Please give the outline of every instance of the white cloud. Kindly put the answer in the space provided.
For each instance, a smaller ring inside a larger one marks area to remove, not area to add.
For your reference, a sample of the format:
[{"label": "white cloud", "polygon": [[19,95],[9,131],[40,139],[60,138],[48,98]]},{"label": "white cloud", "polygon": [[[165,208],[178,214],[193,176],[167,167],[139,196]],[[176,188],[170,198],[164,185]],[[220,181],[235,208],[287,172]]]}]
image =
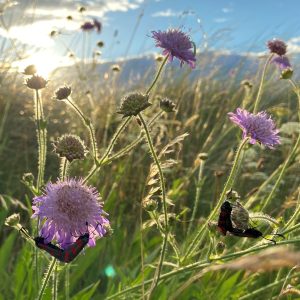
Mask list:
[{"label": "white cloud", "polygon": [[181,12],[177,12],[170,9],[166,9],[168,10],[161,11],[155,12],[157,13],[152,14],[152,17],[177,17],[181,15],[183,13]]},{"label": "white cloud", "polygon": [[288,53],[300,53],[300,37],[296,37],[289,39],[287,42],[288,49]]},{"label": "white cloud", "polygon": [[230,13],[234,10],[233,9],[228,7],[224,7],[223,9],[222,7],[222,12],[225,13]]},{"label": "white cloud", "polygon": [[215,18],[213,21],[216,23],[224,23],[228,21],[228,19],[226,18]]}]

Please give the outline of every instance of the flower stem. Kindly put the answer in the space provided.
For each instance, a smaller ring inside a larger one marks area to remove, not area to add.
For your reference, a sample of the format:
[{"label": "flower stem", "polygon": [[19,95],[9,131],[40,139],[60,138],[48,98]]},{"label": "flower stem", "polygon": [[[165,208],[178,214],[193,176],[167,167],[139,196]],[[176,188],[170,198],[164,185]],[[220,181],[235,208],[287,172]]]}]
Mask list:
[{"label": "flower stem", "polygon": [[63,157],[62,159],[61,157],[60,172],[60,178],[62,181],[66,180],[68,173],[69,166],[69,162],[68,162],[67,158]]},{"label": "flower stem", "polygon": [[[265,201],[264,200],[264,205],[262,206],[262,210],[264,210],[267,206],[271,200],[279,185],[284,175],[287,168],[290,164],[294,158],[296,153],[300,146],[300,133],[299,131],[298,137],[295,144],[284,163],[279,175],[272,189],[272,190]],[[299,89],[295,83],[293,82],[295,81],[290,80],[290,82],[293,87],[295,93],[296,93],[298,100],[298,117],[300,123],[300,93]]]},{"label": "flower stem", "polygon": [[57,300],[57,294],[58,278],[58,274],[57,261],[55,264],[54,271],[52,277],[53,275],[52,281],[53,279],[52,297],[52,300]]},{"label": "flower stem", "polygon": [[141,113],[139,113],[139,117],[142,123],[145,133],[150,151],[154,161],[158,170],[160,182],[162,197],[163,210],[164,218],[164,222],[165,226],[164,235],[159,262],[156,270],[153,279],[150,289],[148,293],[147,298],[150,299],[152,293],[156,287],[160,277],[161,272],[165,254],[168,238],[169,228],[168,221],[167,208],[166,195],[165,182],[161,165],[158,157],[155,150],[147,125]]},{"label": "flower stem", "polygon": [[101,167],[105,162],[106,158],[108,157],[112,150],[117,140],[117,139],[123,130],[125,129],[129,122],[131,118],[132,117],[127,117],[119,127],[113,137],[106,151],[102,157],[97,163],[97,164],[93,166],[93,167],[83,181],[83,183],[86,183]]},{"label": "flower stem", "polygon": [[202,234],[207,228],[208,223],[209,223],[218,211],[220,208],[224,200],[225,200],[226,192],[233,186],[234,180],[240,164],[241,163],[240,156],[244,147],[247,143],[249,139],[250,138],[246,138],[241,141],[241,142],[236,153],[236,154],[231,171],[227,180],[225,184],[222,192],[218,202],[214,209],[210,214],[206,221],[202,226],[189,246],[182,261],[184,262],[201,242],[201,239],[199,240]]},{"label": "flower stem", "polygon": [[266,61],[266,62],[263,69],[260,83],[257,95],[254,106],[254,110],[253,113],[256,114],[258,110],[258,106],[262,95],[264,82],[265,80],[266,71],[268,66],[270,62],[273,57],[274,53],[270,54]]},{"label": "flower stem", "polygon": [[169,55],[167,55],[162,62],[156,75],[152,83],[148,89],[147,88],[146,94],[149,94],[150,92],[157,82],[165,65],[169,57]]},{"label": "flower stem", "polygon": [[47,140],[46,122],[45,122],[43,109],[42,98],[41,98],[38,90],[35,90],[35,120],[37,129],[38,149],[38,169],[37,188],[39,193],[44,182],[44,176],[46,160],[47,142],[46,138]]},{"label": "flower stem", "polygon": [[42,286],[39,292],[39,294],[37,300],[41,300],[43,297],[44,292],[46,288],[50,278],[53,270],[56,264],[56,258],[53,258],[52,262],[50,263],[49,268],[44,278]]},{"label": "flower stem", "polygon": [[65,100],[71,107],[72,107],[81,119],[85,127],[86,126],[88,128],[90,135],[91,144],[92,148],[92,153],[94,160],[95,163],[97,163],[98,159],[98,150],[94,127],[91,122],[83,113],[76,103],[69,97]]}]

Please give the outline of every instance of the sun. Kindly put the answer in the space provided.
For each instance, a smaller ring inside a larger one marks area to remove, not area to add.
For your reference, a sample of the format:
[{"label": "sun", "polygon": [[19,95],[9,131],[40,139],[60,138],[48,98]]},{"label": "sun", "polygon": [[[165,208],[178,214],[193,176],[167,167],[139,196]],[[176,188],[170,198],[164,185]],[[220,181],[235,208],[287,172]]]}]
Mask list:
[{"label": "sun", "polygon": [[16,61],[13,63],[13,67],[17,68],[18,72],[23,72],[26,67],[30,65],[35,65],[35,66],[37,70],[37,74],[46,78],[50,78],[49,77],[54,70],[62,66],[66,66],[67,65],[71,62],[64,57],[49,51],[43,51],[45,52],[41,52],[33,54],[29,56],[24,59]]}]

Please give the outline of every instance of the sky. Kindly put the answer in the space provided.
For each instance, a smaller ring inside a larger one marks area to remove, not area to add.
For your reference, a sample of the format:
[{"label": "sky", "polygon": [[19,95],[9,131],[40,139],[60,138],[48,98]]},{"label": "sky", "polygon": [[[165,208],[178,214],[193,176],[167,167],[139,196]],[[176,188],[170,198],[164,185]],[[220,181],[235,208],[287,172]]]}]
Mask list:
[{"label": "sky", "polygon": [[[2,11],[0,26],[0,36],[3,40],[8,39],[13,41],[6,44],[11,46],[10,55],[14,50],[19,64],[19,56],[24,58],[18,49],[22,46],[26,50],[27,56],[21,62],[21,66],[31,62],[44,65],[45,72],[59,65],[71,64],[75,58],[70,59],[66,53],[73,52],[77,60],[83,59],[90,60],[96,51],[101,51],[101,55],[97,52],[97,59],[108,61],[160,51],[154,47],[154,43],[150,36],[152,30],[164,30],[169,28],[178,27],[188,33],[196,44],[200,52],[205,49],[228,52],[258,54],[265,51],[265,42],[274,37],[283,39],[288,43],[290,53],[300,52],[300,25],[299,21],[300,1],[296,0],[150,0],[84,0],[80,1],[72,0],[0,0],[0,12]],[[87,33],[81,31],[80,26],[85,22],[91,20],[95,18],[102,23],[102,30],[99,34],[95,31]],[[104,41],[104,47],[100,49],[96,46],[98,41]],[[87,9],[84,13],[79,13],[77,8],[83,6]],[[52,31],[57,32],[53,38],[48,34]],[[66,16],[72,16],[72,20],[67,20]]]}]

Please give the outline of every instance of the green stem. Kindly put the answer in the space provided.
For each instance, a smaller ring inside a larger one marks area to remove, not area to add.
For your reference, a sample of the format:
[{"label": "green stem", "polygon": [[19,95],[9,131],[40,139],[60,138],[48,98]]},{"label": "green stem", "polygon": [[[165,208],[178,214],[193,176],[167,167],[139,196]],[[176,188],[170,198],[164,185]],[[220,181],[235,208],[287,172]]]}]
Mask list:
[{"label": "green stem", "polygon": [[198,174],[198,178],[197,183],[196,193],[193,210],[190,222],[187,233],[187,236],[189,236],[193,225],[194,225],[194,222],[196,215],[199,203],[200,195],[203,184],[203,173],[205,162],[205,160],[201,160],[200,163]]},{"label": "green stem", "polygon": [[41,288],[39,292],[39,294],[37,300],[41,300],[43,297],[44,292],[46,288],[50,278],[53,270],[56,264],[56,258],[53,258],[52,262],[51,262],[48,270],[46,274]]},{"label": "green stem", "polygon": [[299,190],[297,202],[297,206],[294,213],[289,220],[285,226],[286,229],[288,229],[298,217],[300,212],[300,188]]},{"label": "green stem", "polygon": [[111,141],[105,153],[96,165],[93,166],[89,173],[84,180],[83,183],[86,183],[101,167],[105,162],[107,157],[108,157],[112,150],[117,140],[117,139],[123,130],[125,129],[129,122],[131,118],[132,117],[127,117],[119,127],[116,132]]},{"label": "green stem", "polygon": [[240,162],[241,164],[240,156],[244,147],[247,143],[249,140],[249,138],[244,138],[241,142],[236,153],[236,154],[231,171],[227,180],[224,187],[218,202],[214,209],[210,214],[206,221],[202,226],[189,246],[182,261],[184,262],[201,242],[201,239],[199,240],[202,234],[207,228],[208,224],[219,210],[224,200],[225,200],[226,192],[233,186],[235,175],[238,169]]},{"label": "green stem", "polygon": [[[263,210],[265,209],[271,200],[274,194],[278,188],[287,168],[290,164],[294,158],[296,153],[300,146],[300,133],[299,131],[298,137],[295,144],[284,163],[279,175],[268,197],[264,202],[262,209]],[[300,93],[299,89],[295,83],[293,82],[295,81],[290,80],[290,82],[293,87],[298,99],[298,117],[300,123]]]},{"label": "green stem", "polygon": [[[194,271],[210,266],[212,262],[207,262],[207,260],[187,265],[171,271],[167,273],[161,275],[160,281],[165,280],[174,276],[188,272]],[[254,248],[244,250],[215,258],[211,259],[211,261],[219,261],[228,260],[232,258],[239,257],[251,253],[259,251],[272,246],[272,244],[268,243],[264,244],[258,246]],[[123,290],[117,293],[106,298],[106,300],[116,299],[122,295],[135,291],[141,288],[142,284],[148,285],[152,282],[152,278],[141,283]],[[286,240],[277,242],[277,245],[298,244],[300,241],[300,239],[295,239],[293,240]]]},{"label": "green stem", "polygon": [[62,159],[61,157],[60,172],[60,178],[62,181],[66,180],[68,173],[69,166],[69,162],[68,162],[67,158],[63,157]]},{"label": "green stem", "polygon": [[268,59],[267,59],[263,69],[260,83],[259,88],[256,99],[253,112],[254,113],[256,114],[258,110],[258,107],[262,94],[264,82],[267,68],[270,62],[274,55],[273,53],[269,55]]},{"label": "green stem", "polygon": [[142,123],[145,133],[150,151],[154,161],[158,170],[161,188],[162,198],[163,210],[165,226],[164,238],[163,241],[161,251],[159,262],[148,294],[148,299],[150,299],[152,293],[156,287],[160,277],[161,272],[165,254],[168,238],[169,228],[168,221],[167,208],[166,195],[165,182],[161,165],[158,157],[155,150],[147,125],[141,113],[139,113],[139,117]]},{"label": "green stem", "polygon": [[53,275],[53,283],[52,296],[52,300],[57,300],[57,292],[58,280],[58,276],[57,261],[55,264],[54,271],[52,277]]},{"label": "green stem", "polygon": [[70,299],[70,266],[68,263],[65,270],[66,274],[65,272],[65,299],[68,300]]},{"label": "green stem", "polygon": [[152,89],[155,85],[158,80],[165,65],[169,57],[169,55],[167,55],[162,62],[156,75],[152,83],[148,89],[147,88],[146,94],[149,94]]},{"label": "green stem", "polygon": [[90,138],[92,147],[92,152],[95,164],[98,160],[98,150],[96,138],[95,134],[95,130],[90,120],[86,117],[85,116],[81,110],[69,96],[65,101],[72,107],[81,119],[85,127],[86,126],[88,129],[90,134]]}]

